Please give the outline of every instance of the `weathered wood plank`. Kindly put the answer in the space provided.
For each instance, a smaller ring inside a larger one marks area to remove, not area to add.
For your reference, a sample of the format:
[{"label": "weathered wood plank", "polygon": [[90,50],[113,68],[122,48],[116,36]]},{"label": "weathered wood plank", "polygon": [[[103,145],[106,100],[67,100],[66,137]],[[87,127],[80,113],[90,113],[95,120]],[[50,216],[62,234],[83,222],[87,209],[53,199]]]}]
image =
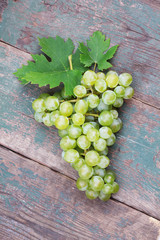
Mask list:
[{"label": "weathered wood plank", "polygon": [[[115,170],[117,174],[117,179],[121,188],[118,194],[114,198],[158,218],[160,215],[160,197],[159,192],[160,174],[159,143],[160,111],[154,108],[144,104],[136,100],[131,100],[125,104],[120,113],[122,119],[124,123],[124,127],[121,132],[117,134],[118,138],[114,147],[110,148],[109,156],[112,160],[111,165]],[[41,124],[35,122],[31,108],[31,101],[46,89],[40,89],[35,86],[22,86],[12,74],[18,66],[25,62],[29,58],[28,54],[13,48],[5,44],[1,43],[1,55],[0,59],[1,65],[1,73],[0,77],[1,85],[1,96],[2,118],[0,122],[1,129],[0,132],[0,143],[5,146],[47,166],[75,179],[77,178],[77,173],[73,171],[71,167],[61,159],[61,151],[59,147],[59,138],[54,127],[48,128]]]},{"label": "weathered wood plank", "polygon": [[48,240],[53,239],[58,240],[83,239],[116,240],[120,239],[127,240],[142,240],[146,239],[155,240],[160,233],[160,221],[146,215],[123,204],[111,200],[106,203],[98,200],[91,201],[86,199],[83,193],[77,190],[74,181],[39,164],[22,157],[5,149],[1,148],[0,152],[0,239],[20,239],[29,240],[43,239]]},{"label": "weathered wood plank", "polygon": [[8,1],[8,5],[3,11],[0,36],[2,40],[28,52],[35,52],[39,51],[37,37],[45,36],[54,36],[59,35],[65,38],[71,37],[77,47],[78,41],[86,41],[90,34],[96,30],[101,30],[112,39],[112,44],[120,44],[118,52],[113,62],[115,69],[119,72],[127,71],[132,73],[134,78],[133,86],[136,88],[135,97],[143,101],[156,106],[160,99],[159,88],[160,90],[159,79],[160,47],[159,45],[160,33],[159,29],[160,23],[159,13],[160,9],[159,1],[138,0],[136,1],[117,0],[113,1],[109,0],[105,1],[88,0],[88,1],[81,0],[77,1],[71,0],[67,1],[43,0],[31,1],[26,0],[22,1]]}]

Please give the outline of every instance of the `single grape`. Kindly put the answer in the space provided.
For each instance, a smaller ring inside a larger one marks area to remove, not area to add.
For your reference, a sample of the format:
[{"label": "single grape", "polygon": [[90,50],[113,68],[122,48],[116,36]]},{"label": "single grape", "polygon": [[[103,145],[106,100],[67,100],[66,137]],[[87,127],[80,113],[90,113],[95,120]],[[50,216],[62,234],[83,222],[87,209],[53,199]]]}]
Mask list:
[{"label": "single grape", "polygon": [[71,166],[77,171],[79,171],[79,170],[82,166],[84,163],[85,162],[83,158],[79,158],[79,160],[74,163],[73,162]]},{"label": "single grape", "polygon": [[107,146],[111,146],[115,143],[116,139],[115,135],[114,134],[113,132],[111,136],[111,137],[106,140]]},{"label": "single grape", "polygon": [[74,163],[79,160],[79,155],[78,151],[77,151],[74,149],[70,149],[66,151],[64,155],[64,160],[69,163]]},{"label": "single grape", "polygon": [[81,191],[86,191],[88,187],[88,180],[83,179],[79,178],[78,177],[76,184],[77,188]]},{"label": "single grape", "polygon": [[112,109],[112,105],[108,105],[104,103],[102,99],[100,99],[100,102],[98,106],[97,105],[97,109],[100,113],[101,112],[105,110],[107,110],[107,111]]},{"label": "single grape", "polygon": [[123,98],[116,98],[115,102],[113,104],[114,107],[118,108],[122,106],[124,102]]},{"label": "single grape", "polygon": [[43,118],[44,112],[35,112],[34,115],[34,119],[38,122],[43,122]]},{"label": "single grape", "polygon": [[84,179],[88,179],[92,176],[94,172],[92,167],[87,165],[87,164],[84,163],[80,168],[78,172],[78,173],[80,177],[80,178]]},{"label": "single grape", "polygon": [[85,117],[85,121],[88,122],[94,121],[95,120],[94,116],[86,115]]},{"label": "single grape", "polygon": [[77,137],[81,136],[82,132],[82,127],[78,126],[72,124],[72,126],[71,124],[68,128],[68,135],[72,138],[79,138]]},{"label": "single grape", "polygon": [[111,184],[112,185],[115,179],[113,175],[109,174],[106,174],[104,178],[105,183]]},{"label": "single grape", "polygon": [[69,119],[65,116],[60,115],[56,118],[55,123],[56,128],[62,130],[67,128],[69,124]]},{"label": "single grape", "polygon": [[78,98],[83,98],[87,93],[86,87],[81,85],[77,85],[74,89],[73,91],[74,95]]},{"label": "single grape", "polygon": [[40,94],[41,95],[37,98],[47,99],[46,98],[50,96],[48,93],[44,93]]},{"label": "single grape", "polygon": [[83,133],[84,134],[86,135],[89,129],[94,128],[94,127],[91,123],[87,122],[88,123],[85,123],[82,125]]},{"label": "single grape", "polygon": [[104,194],[101,190],[99,194],[99,199],[103,201],[107,201],[111,198],[111,194]]},{"label": "single grape", "polygon": [[102,72],[97,72],[97,79],[101,79],[105,80],[105,78],[106,78],[104,73]]},{"label": "single grape", "polygon": [[99,130],[99,124],[98,123],[94,121],[93,123],[92,121],[90,122],[94,127],[95,129]]},{"label": "single grape", "polygon": [[99,131],[98,130],[94,128],[90,128],[87,132],[87,137],[89,141],[94,142],[98,140],[99,138]]},{"label": "single grape", "polygon": [[114,91],[116,95],[116,97],[123,97],[125,93],[125,88],[122,86],[117,86],[114,90]]},{"label": "single grape", "polygon": [[57,118],[60,114],[61,113],[57,110],[56,110],[50,113],[50,119],[53,124],[55,124],[55,122]]},{"label": "single grape", "polygon": [[90,151],[88,151],[85,156],[85,162],[86,162],[88,166],[96,166],[100,161],[100,157],[98,153],[96,151],[92,150]]},{"label": "single grape", "polygon": [[90,94],[87,99],[88,105],[90,108],[96,108],[100,102],[100,100],[98,96],[94,94]]},{"label": "single grape", "polygon": [[105,91],[102,95],[102,99],[105,104],[109,105],[113,104],[116,100],[116,96],[115,92],[111,90],[109,90]]},{"label": "single grape", "polygon": [[77,140],[77,143],[78,147],[84,150],[88,149],[91,145],[91,143],[85,135],[81,135]]},{"label": "single grape", "polygon": [[88,110],[88,103],[84,100],[78,100],[76,103],[74,108],[76,113],[78,113],[85,114]]},{"label": "single grape", "polygon": [[60,114],[67,117],[71,115],[73,112],[73,107],[71,103],[66,101],[66,102],[61,103],[60,106]]},{"label": "single grape", "polygon": [[104,139],[108,139],[112,134],[112,131],[110,127],[102,127],[99,129],[100,137]]},{"label": "single grape", "polygon": [[119,75],[119,85],[123,86],[124,87],[128,87],[132,82],[132,76],[128,73],[123,73]]},{"label": "single grape", "polygon": [[118,183],[115,182],[111,185],[113,186],[113,190],[112,193],[117,193],[119,191],[119,187]]},{"label": "single grape", "polygon": [[94,191],[91,189],[87,189],[85,193],[86,193],[86,196],[87,198],[92,200],[97,198],[99,194],[99,192],[95,191]]},{"label": "single grape", "polygon": [[57,98],[53,96],[51,96],[47,97],[44,101],[45,105],[47,110],[51,111],[56,110],[59,106],[59,102],[58,98]]},{"label": "single grape", "polygon": [[90,179],[89,184],[92,190],[96,191],[100,191],[103,187],[104,183],[103,179],[99,176],[94,176]]},{"label": "single grape", "polygon": [[97,76],[95,72],[91,70],[89,70],[85,72],[83,76],[83,81],[85,85],[90,86],[94,85],[97,79]]},{"label": "single grape", "polygon": [[60,144],[61,149],[65,150],[64,151],[75,148],[76,146],[76,140],[72,138],[69,137],[69,136],[65,136],[61,139]]},{"label": "single grape", "polygon": [[75,126],[76,124],[78,126],[83,125],[83,124],[85,121],[85,116],[82,114],[80,113],[76,113],[72,115],[72,120]]},{"label": "single grape", "polygon": [[106,147],[105,150],[99,152],[100,155],[105,155],[105,157],[108,153],[108,147]]},{"label": "single grape", "polygon": [[102,189],[102,192],[105,194],[111,194],[113,191],[113,186],[110,184],[106,183],[106,185],[105,183]]},{"label": "single grape", "polygon": [[68,135],[68,129],[67,131],[68,128],[62,130],[58,130],[58,135],[62,138]]},{"label": "single grape", "polygon": [[47,126],[53,126],[53,122],[51,122],[50,115],[50,113],[45,113],[43,116],[43,123]]},{"label": "single grape", "polygon": [[114,171],[110,169],[106,170],[106,172],[107,175],[112,175],[114,179],[116,179],[116,175]]},{"label": "single grape", "polygon": [[96,165],[99,166],[101,168],[105,168],[109,166],[110,160],[107,156],[103,155],[100,156],[100,162]]},{"label": "single grape", "polygon": [[93,143],[94,149],[97,151],[104,151],[106,147],[106,141],[104,139],[100,138],[98,140]]},{"label": "single grape", "polygon": [[120,123],[121,119],[120,121],[119,118],[118,119],[114,119],[111,125],[110,126],[111,129],[113,133],[114,133],[118,132],[121,128],[121,121]]},{"label": "single grape", "polygon": [[45,105],[44,100],[41,98],[39,98],[35,100],[32,102],[32,107],[35,112],[44,112],[46,108]]},{"label": "single grape", "polygon": [[118,111],[114,109],[109,111],[112,113],[114,119],[118,118]]},{"label": "single grape", "polygon": [[125,89],[125,93],[123,97],[125,99],[131,99],[133,97],[134,93],[134,89],[133,88],[129,86],[130,87],[126,87]]},{"label": "single grape", "polygon": [[97,92],[102,93],[107,89],[107,85],[105,81],[106,80],[100,79],[98,79],[95,83],[95,88]]},{"label": "single grape", "polygon": [[111,112],[109,111],[102,111],[98,118],[98,122],[103,126],[108,126],[112,124],[113,120],[113,116]]},{"label": "single grape", "polygon": [[100,166],[95,166],[94,169],[94,175],[99,176],[103,178],[104,178],[104,177],[106,174],[106,170],[99,167]]},{"label": "single grape", "polygon": [[107,72],[106,77],[111,74],[113,75],[114,73],[117,77],[118,76],[117,72],[112,70],[111,70]]},{"label": "single grape", "polygon": [[106,82],[109,88],[114,88],[118,85],[119,81],[119,79],[117,75],[115,74],[110,73],[110,75],[109,73],[106,77]]}]

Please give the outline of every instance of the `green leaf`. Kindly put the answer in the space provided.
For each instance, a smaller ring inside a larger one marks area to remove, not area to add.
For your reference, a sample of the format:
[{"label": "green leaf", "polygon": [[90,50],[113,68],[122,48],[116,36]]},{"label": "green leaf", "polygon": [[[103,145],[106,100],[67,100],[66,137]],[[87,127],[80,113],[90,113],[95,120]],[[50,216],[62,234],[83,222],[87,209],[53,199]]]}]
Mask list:
[{"label": "green leaf", "polygon": [[118,45],[111,47],[108,51],[108,49],[110,45],[110,39],[105,39],[105,35],[104,35],[99,31],[97,31],[93,33],[93,34],[87,42],[87,46],[80,42],[79,49],[81,52],[80,59],[83,64],[87,67],[89,67],[93,64],[97,64],[98,65],[98,69],[103,71],[105,69],[112,67],[112,66],[107,60],[112,58],[115,53],[117,49]]},{"label": "green leaf", "polygon": [[[37,84],[41,87],[49,84],[50,88],[57,87],[62,81],[64,84],[66,95],[73,96],[73,88],[78,84],[80,84],[81,77],[83,72],[85,71],[85,67],[83,65],[80,61],[80,52],[81,51],[77,50],[74,55],[73,53],[74,47],[73,43],[70,38],[65,42],[61,37],[57,36],[56,38],[43,38],[38,40],[40,44],[42,52],[43,52],[51,59],[50,63],[44,55],[32,55],[34,62],[28,61],[28,65],[23,65],[21,69],[18,69],[16,73],[14,73],[23,84],[25,84],[29,82],[33,84]],[[70,67],[68,57],[73,54],[73,63],[73,70],[70,70]]]}]

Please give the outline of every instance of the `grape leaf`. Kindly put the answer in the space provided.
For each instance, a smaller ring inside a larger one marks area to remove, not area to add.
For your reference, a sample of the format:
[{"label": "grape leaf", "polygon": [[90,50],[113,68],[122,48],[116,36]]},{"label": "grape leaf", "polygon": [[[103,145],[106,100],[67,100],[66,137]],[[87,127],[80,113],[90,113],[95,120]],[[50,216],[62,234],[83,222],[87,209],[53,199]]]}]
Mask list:
[{"label": "grape leaf", "polygon": [[98,65],[98,69],[102,71],[111,67],[113,66],[107,61],[107,60],[111,59],[115,53],[119,45],[116,45],[112,47],[108,50],[108,49],[110,45],[110,40],[109,38],[105,40],[105,35],[104,35],[99,31],[97,31],[93,33],[93,34],[87,42],[87,46],[86,46],[82,43],[79,44],[79,49],[81,53],[80,56],[80,61],[86,66],[84,67],[89,67],[93,64],[97,64]]},{"label": "grape leaf", "polygon": [[[37,84],[41,87],[49,84],[50,88],[57,87],[62,82],[64,83],[65,93],[70,96],[73,95],[73,89],[76,85],[80,84],[80,79],[81,81],[82,74],[86,69],[80,61],[80,52],[78,48],[74,55],[73,53],[74,49],[73,43],[70,38],[65,42],[61,37],[57,36],[56,38],[51,38],[53,37],[39,39],[39,43],[41,47],[42,52],[46,54],[52,61],[48,61],[46,57],[42,53],[41,55],[35,54],[36,55],[31,55],[34,61],[35,62],[28,61],[28,65],[23,65],[21,69],[19,69],[14,73],[18,78],[23,85],[29,82],[33,84]],[[73,70],[70,69],[70,65],[67,57],[73,54],[73,65]]]}]

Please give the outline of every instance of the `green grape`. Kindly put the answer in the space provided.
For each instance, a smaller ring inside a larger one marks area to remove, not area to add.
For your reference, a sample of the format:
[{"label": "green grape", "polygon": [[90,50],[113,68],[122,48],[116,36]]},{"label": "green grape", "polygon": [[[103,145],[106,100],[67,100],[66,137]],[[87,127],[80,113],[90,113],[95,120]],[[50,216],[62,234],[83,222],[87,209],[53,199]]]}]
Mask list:
[{"label": "green grape", "polygon": [[73,163],[72,162],[72,166],[76,171],[80,171],[79,170],[82,166],[84,163],[85,162],[83,158],[79,158],[79,160],[77,162]]},{"label": "green grape", "polygon": [[64,155],[64,160],[69,163],[74,163],[79,160],[79,156],[80,158],[78,151],[77,151],[74,149],[70,149],[66,151]]},{"label": "green grape", "polygon": [[78,126],[72,124],[72,126],[71,124],[68,128],[68,135],[72,138],[78,138],[82,133],[82,127]]},{"label": "green grape", "polygon": [[55,121],[60,114],[61,113],[57,110],[56,110],[50,113],[50,119],[53,124],[55,124]]},{"label": "green grape", "polygon": [[92,150],[90,151],[88,151],[85,156],[85,162],[86,162],[88,166],[96,166],[100,161],[100,157],[98,153],[96,151]]},{"label": "green grape", "polygon": [[60,104],[60,114],[67,117],[71,115],[73,112],[73,107],[71,103],[69,102],[64,102]]},{"label": "green grape", "polygon": [[89,70],[85,72],[83,76],[83,81],[85,85],[90,86],[94,85],[97,79],[97,76],[95,72],[91,70]]},{"label": "green grape", "polygon": [[98,140],[93,143],[94,149],[97,151],[101,151],[105,150],[106,146],[106,141],[104,139],[100,138]]},{"label": "green grape", "polygon": [[91,143],[85,135],[81,135],[77,140],[77,143],[78,147],[84,150],[88,149],[91,145]]},{"label": "green grape", "polygon": [[45,113],[43,116],[43,123],[47,126],[53,126],[53,124],[50,119],[50,113]]},{"label": "green grape", "polygon": [[78,98],[83,98],[87,93],[86,87],[81,85],[77,85],[74,89],[73,91],[74,95]]},{"label": "green grape", "polygon": [[72,138],[69,137],[69,136],[65,136],[61,139],[60,144],[61,149],[65,150],[64,151],[75,148],[76,146],[76,140]]},{"label": "green grape", "polygon": [[86,115],[85,117],[85,121],[88,122],[94,121],[95,120],[94,116]]},{"label": "green grape", "polygon": [[44,112],[35,112],[34,115],[34,119],[38,122],[43,122],[43,118]]},{"label": "green grape", "polygon": [[60,93],[62,97],[62,99],[68,100],[71,99],[71,96],[67,96],[65,93],[65,89],[63,88]]},{"label": "green grape", "polygon": [[104,182],[102,178],[103,177],[98,176],[94,176],[90,179],[89,184],[92,190],[97,191],[99,191],[103,188]]},{"label": "green grape", "polygon": [[40,94],[41,95],[37,98],[47,99],[46,98],[50,96],[48,93],[44,93]]},{"label": "green grape", "polygon": [[106,172],[107,175],[112,175],[114,179],[116,179],[116,175],[114,171],[110,169],[106,170]]},{"label": "green grape", "polygon": [[106,147],[105,150],[99,152],[100,155],[105,155],[105,157],[108,153],[108,147]]},{"label": "green grape", "polygon": [[107,201],[111,198],[111,194],[104,194],[101,190],[99,194],[99,199],[103,201]]},{"label": "green grape", "polygon": [[99,176],[103,178],[104,178],[105,174],[106,174],[106,170],[99,167],[100,166],[95,166],[94,169],[94,175]]},{"label": "green grape", "polygon": [[111,129],[113,133],[114,133],[118,132],[121,128],[121,122],[120,124],[121,119],[120,121],[119,118],[118,119],[114,119],[111,125],[110,126]]},{"label": "green grape", "polygon": [[78,177],[76,184],[77,188],[81,191],[86,191],[88,187],[88,180],[83,179],[79,178]]},{"label": "green grape", "polygon": [[87,98],[88,106],[91,108],[96,108],[98,105],[100,101],[100,100],[98,96],[94,94],[90,94]]},{"label": "green grape", "polygon": [[93,121],[89,122],[94,126],[95,129],[99,130],[99,124],[96,122],[91,122]]},{"label": "green grape", "polygon": [[109,111],[102,111],[99,116],[98,118],[98,122],[103,126],[108,126],[112,124],[113,120],[113,116],[111,112]]},{"label": "green grape", "polygon": [[53,96],[59,99],[60,101],[62,99],[61,92],[55,92]]},{"label": "green grape", "polygon": [[75,105],[74,108],[75,112],[78,113],[85,114],[88,110],[88,103],[84,100],[78,100]]},{"label": "green grape", "polygon": [[116,95],[116,97],[123,97],[125,93],[125,88],[122,86],[117,86],[114,90],[114,91]]},{"label": "green grape", "polygon": [[102,99],[100,99],[100,102],[98,106],[97,105],[97,109],[100,113],[101,112],[105,110],[107,110],[107,111],[112,109],[112,105],[108,105],[104,103]]},{"label": "green grape", "polygon": [[99,131],[98,130],[94,128],[90,128],[87,132],[87,137],[89,141],[93,142],[98,140],[99,138]]},{"label": "green grape", "polygon": [[78,172],[78,173],[80,177],[80,178],[84,179],[88,179],[92,176],[94,172],[92,167],[87,165],[87,164],[84,163],[80,168]]},{"label": "green grape", "polygon": [[112,113],[114,119],[118,118],[118,111],[114,109],[109,111]]},{"label": "green grape", "polygon": [[101,168],[105,168],[109,166],[110,160],[107,156],[103,155],[100,156],[100,162],[96,165],[99,166]]},{"label": "green grape", "polygon": [[105,91],[102,95],[102,99],[105,104],[109,105],[113,104],[116,100],[116,96],[115,92],[111,90],[109,90]]},{"label": "green grape", "polygon": [[124,87],[128,87],[132,82],[132,76],[128,73],[123,73],[119,75],[119,85],[123,86]]},{"label": "green grape", "polygon": [[45,105],[44,100],[41,98],[39,98],[35,100],[32,102],[32,107],[35,112],[44,112],[46,108]]},{"label": "green grape", "polygon": [[78,126],[83,125],[83,124],[85,121],[85,116],[82,114],[80,113],[76,113],[72,115],[72,120],[75,126],[76,124]]},{"label": "green grape", "polygon": [[122,106],[124,102],[123,98],[116,98],[115,102],[113,104],[114,107],[118,108]]},{"label": "green grape", "polygon": [[99,192],[95,191],[94,191],[91,189],[87,189],[85,193],[86,193],[86,196],[87,198],[92,200],[97,198],[99,194]]},{"label": "green grape", "polygon": [[109,73],[106,77],[106,82],[109,88],[114,88],[118,85],[119,81],[119,79],[117,75],[115,74],[110,73],[110,75]]},{"label": "green grape", "polygon": [[133,97],[134,93],[134,89],[133,88],[129,86],[130,87],[126,87],[125,89],[125,93],[123,97],[125,99],[131,99]]},{"label": "green grape", "polygon": [[88,123],[85,123],[82,125],[83,133],[84,134],[86,135],[89,129],[94,128],[94,127],[91,123],[87,122]]},{"label": "green grape", "polygon": [[57,98],[53,96],[51,96],[47,97],[44,101],[45,105],[47,110],[51,111],[56,110],[59,106],[59,102],[58,98]]},{"label": "green grape", "polygon": [[107,85],[105,81],[106,80],[100,79],[98,79],[95,83],[95,87],[96,91],[101,92],[99,93],[103,93],[107,88]]},{"label": "green grape", "polygon": [[65,116],[60,115],[56,118],[55,123],[56,128],[62,130],[67,128],[69,124],[69,119]]},{"label": "green grape", "polygon": [[111,194],[113,191],[113,186],[110,184],[106,183],[106,185],[105,183],[102,189],[102,192],[105,194]]},{"label": "green grape", "polygon": [[118,120],[120,124],[120,129],[122,129],[123,125],[122,121],[119,117]]},{"label": "green grape", "polygon": [[97,79],[101,79],[105,80],[105,78],[106,78],[104,73],[102,72],[98,72],[97,75]]},{"label": "green grape", "polygon": [[111,184],[112,185],[115,179],[113,176],[114,175],[108,174],[106,174],[104,178],[105,183]]},{"label": "green grape", "polygon": [[111,146],[115,143],[116,139],[115,135],[114,134],[113,132],[111,136],[111,137],[106,140],[107,146]]},{"label": "green grape", "polygon": [[114,73],[117,77],[118,75],[116,71],[114,71],[111,70],[107,72],[106,77],[111,74],[113,75]]},{"label": "green grape", "polygon": [[119,187],[118,183],[115,182],[111,185],[113,186],[113,190],[112,193],[117,193],[119,191]]},{"label": "green grape", "polygon": [[112,131],[110,127],[102,127],[99,129],[100,137],[104,139],[108,139],[112,134]]},{"label": "green grape", "polygon": [[58,130],[58,135],[62,138],[68,135],[68,128],[62,130]]}]

